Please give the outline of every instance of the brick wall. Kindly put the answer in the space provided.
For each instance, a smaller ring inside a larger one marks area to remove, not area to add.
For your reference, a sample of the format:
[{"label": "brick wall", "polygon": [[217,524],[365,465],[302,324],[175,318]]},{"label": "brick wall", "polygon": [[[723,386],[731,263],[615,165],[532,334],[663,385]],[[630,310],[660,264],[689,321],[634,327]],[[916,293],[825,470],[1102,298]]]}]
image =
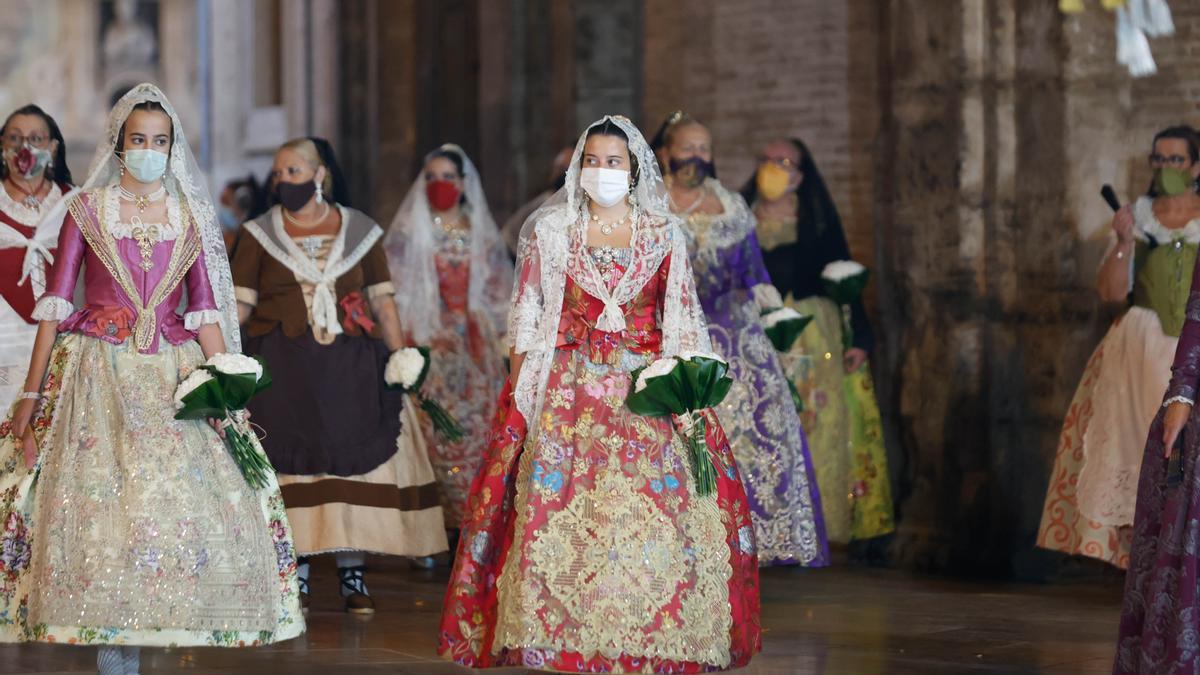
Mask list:
[{"label": "brick wall", "polygon": [[727,185],[740,186],[754,171],[754,156],[763,145],[778,138],[798,136],[808,143],[841,211],[853,255],[871,264],[874,246],[872,153],[878,117],[875,93],[875,14],[871,0],[832,2],[825,0],[644,0],[643,127],[649,135],[669,112],[681,107],[708,125],[713,133],[720,175]]}]

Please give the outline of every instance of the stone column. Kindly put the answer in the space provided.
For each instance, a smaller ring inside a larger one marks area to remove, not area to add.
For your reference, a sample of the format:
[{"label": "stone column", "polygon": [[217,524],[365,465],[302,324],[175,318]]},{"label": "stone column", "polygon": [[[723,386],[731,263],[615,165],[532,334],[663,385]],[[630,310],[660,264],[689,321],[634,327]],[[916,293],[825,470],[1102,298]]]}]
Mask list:
[{"label": "stone column", "polygon": [[1038,574],[1046,559],[1030,552],[1038,524],[1049,465],[1068,398],[1061,383],[1077,378],[1087,354],[1079,338],[1088,331],[1094,307],[1090,270],[1082,275],[1076,263],[1083,246],[1063,223],[1068,161],[1062,68],[1066,53],[1060,18],[1053,6],[1031,0],[987,0],[977,3],[927,3],[908,0],[883,7],[880,83],[884,121],[876,172],[879,177],[880,309],[882,316],[882,404],[898,405],[903,450],[901,520],[894,553],[900,561],[929,569],[1006,573]]}]

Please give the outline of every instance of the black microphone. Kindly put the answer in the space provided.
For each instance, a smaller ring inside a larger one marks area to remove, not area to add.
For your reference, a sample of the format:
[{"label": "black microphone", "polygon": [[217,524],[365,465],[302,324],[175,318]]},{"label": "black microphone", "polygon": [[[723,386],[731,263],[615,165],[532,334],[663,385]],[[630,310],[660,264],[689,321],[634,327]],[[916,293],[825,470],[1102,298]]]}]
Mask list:
[{"label": "black microphone", "polygon": [[1121,206],[1120,202],[1113,188],[1110,184],[1104,184],[1100,192],[1101,195],[1106,202],[1114,212],[1118,211]]}]

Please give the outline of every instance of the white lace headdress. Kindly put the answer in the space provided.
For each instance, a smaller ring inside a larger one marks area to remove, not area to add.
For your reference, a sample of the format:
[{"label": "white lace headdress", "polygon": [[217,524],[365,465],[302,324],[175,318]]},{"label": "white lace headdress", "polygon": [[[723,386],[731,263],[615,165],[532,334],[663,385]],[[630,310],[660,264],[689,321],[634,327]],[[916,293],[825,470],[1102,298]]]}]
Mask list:
[{"label": "white lace headdress", "polygon": [[[616,332],[625,328],[624,305],[634,299],[658,271],[667,254],[671,257],[659,327],[663,332],[662,355],[671,356],[686,351],[712,351],[703,312],[698,300],[684,237],[677,217],[671,213],[668,194],[654,155],[641,132],[624,116],[607,116],[589,126],[578,139],[563,188],[531,215],[523,227],[518,248],[517,280],[512,297],[508,336],[514,352],[526,354],[515,388],[516,405],[531,426],[536,424],[543,400],[557,338],[567,277],[605,305],[596,328]],[[639,216],[631,244],[633,260],[621,280],[609,291],[585,247],[589,204],[579,181],[584,146],[591,129],[608,124],[617,128],[627,137],[629,153],[637,168],[637,181],[631,193]]]},{"label": "white lace headdress", "polygon": [[[397,289],[395,297],[401,323],[417,343],[424,344],[440,329],[440,294],[435,260],[436,236],[431,208],[427,198],[425,173],[422,168],[393,219],[384,242],[393,279]],[[463,162],[463,214],[470,221],[468,309],[489,317],[496,333],[502,334],[506,327],[507,300],[512,289],[512,265],[505,245],[489,209],[479,173],[462,148],[453,144],[443,144],[438,151],[455,153]]]},{"label": "white lace headdress", "polygon": [[[159,103],[171,119],[173,134],[167,170],[163,177],[164,186],[172,196],[186,203],[198,228],[202,241],[202,252],[218,310],[227,352],[241,352],[241,346],[232,279],[224,242],[204,176],[195,160],[185,136],[182,124],[175,110],[161,90],[153,84],[143,83],[134,87],[117,101],[110,113],[105,134],[98,145],[90,166],[87,179],[80,188],[84,191],[116,184],[120,181],[120,162],[115,152],[122,126],[135,106],[150,101]],[[66,215],[68,199],[62,199],[47,216],[45,223],[61,224]]]}]

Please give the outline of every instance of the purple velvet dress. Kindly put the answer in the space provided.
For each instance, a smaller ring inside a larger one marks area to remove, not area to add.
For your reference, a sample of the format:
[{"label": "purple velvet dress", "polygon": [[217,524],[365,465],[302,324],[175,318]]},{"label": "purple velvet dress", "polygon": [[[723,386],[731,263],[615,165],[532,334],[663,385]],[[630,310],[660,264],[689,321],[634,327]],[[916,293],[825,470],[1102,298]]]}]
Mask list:
[{"label": "purple velvet dress", "polygon": [[[1200,467],[1195,458],[1200,454],[1200,419],[1195,408],[1181,436],[1179,468],[1167,459],[1162,439],[1164,410],[1160,410],[1150,429],[1142,461],[1134,519],[1132,547],[1125,588],[1114,674],[1195,673],[1200,667]],[[1200,380],[1200,264],[1194,270],[1184,326],[1176,350],[1171,379],[1165,399],[1180,397],[1194,402]]]},{"label": "purple velvet dress", "polygon": [[780,361],[760,322],[760,308],[778,303],[758,245],[753,218],[741,197],[711,179],[707,185],[721,200],[725,211],[719,215],[693,214],[687,217],[686,228],[698,293],[706,315],[714,350],[729,361],[734,384],[718,412],[745,482],[762,564],[798,564],[814,567],[829,565],[829,555],[819,494],[806,439],[790,395]]}]

